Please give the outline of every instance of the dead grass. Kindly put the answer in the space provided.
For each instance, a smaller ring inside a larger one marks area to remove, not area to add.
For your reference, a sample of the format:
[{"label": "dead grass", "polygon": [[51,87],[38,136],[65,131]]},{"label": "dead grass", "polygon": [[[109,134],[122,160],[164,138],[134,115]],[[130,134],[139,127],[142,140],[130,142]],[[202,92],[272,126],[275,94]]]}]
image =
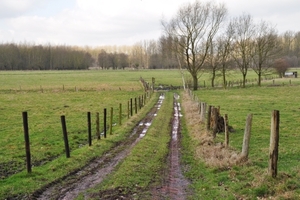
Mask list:
[{"label": "dead grass", "polygon": [[238,152],[231,148],[227,148],[221,143],[216,143],[213,138],[212,134],[206,130],[205,123],[200,122],[200,116],[198,108],[198,103],[190,98],[187,92],[183,92],[183,101],[182,105],[184,110],[184,115],[186,119],[188,128],[192,138],[197,142],[197,146],[195,152],[195,156],[199,159],[203,160],[209,166],[221,168],[224,168],[239,164],[243,164],[246,162],[242,158]]}]

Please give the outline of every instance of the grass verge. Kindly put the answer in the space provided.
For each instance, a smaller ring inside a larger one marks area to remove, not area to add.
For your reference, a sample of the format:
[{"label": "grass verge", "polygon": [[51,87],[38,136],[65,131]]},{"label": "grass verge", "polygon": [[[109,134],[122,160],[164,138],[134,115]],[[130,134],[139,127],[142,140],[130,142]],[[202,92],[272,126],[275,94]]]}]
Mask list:
[{"label": "grass verge", "polygon": [[[271,119],[265,120],[265,118],[254,115],[262,121],[254,122],[252,131],[249,160],[245,163],[227,164],[226,160],[233,159],[226,156],[234,154],[224,154],[217,159],[225,161],[225,165],[207,162],[199,152],[206,148],[203,144],[201,135],[205,134],[205,125],[197,122],[196,118],[200,117],[196,109],[193,111],[189,110],[191,107],[191,99],[186,98],[183,103],[184,116],[183,125],[183,162],[188,166],[185,174],[192,182],[191,186],[194,190],[194,195],[193,199],[286,199],[299,199],[300,185],[299,172],[299,168],[295,160],[289,159],[289,151],[294,151],[298,148],[291,149],[284,147],[290,145],[291,148],[294,142],[285,137],[286,133],[283,131],[281,134],[279,165],[279,170],[277,178],[272,178],[267,175],[267,162],[268,148],[269,133],[264,124]],[[238,112],[239,114],[249,111],[245,104],[249,103],[255,105],[253,101],[249,101],[250,97],[262,99],[266,101],[259,101],[260,115],[265,115],[266,106],[260,106],[263,104],[268,105],[268,98],[272,92],[261,88],[254,90],[255,89],[225,91],[215,90],[206,91],[202,90],[199,96],[202,101],[213,103],[212,105],[220,105],[222,113],[233,110],[230,114]],[[237,115],[229,120],[236,130],[236,132],[230,134],[231,141],[229,150],[237,152],[237,156],[241,150],[240,146],[242,141],[245,116],[242,123],[238,125],[235,119],[241,120]],[[218,134],[216,139],[212,142],[209,148],[213,149],[224,140],[224,134]],[[249,99],[248,101],[227,101],[227,98]],[[196,111],[196,117],[187,116]],[[290,104],[291,108],[285,108],[286,110],[293,109],[294,105]],[[288,167],[281,167],[289,163]],[[213,157],[217,154],[208,154]],[[234,102],[234,107],[229,106]],[[223,149],[217,149],[220,153]],[[276,91],[280,94],[280,89]],[[189,105],[184,105],[189,101]],[[256,131],[261,129],[261,133]],[[219,95],[225,93],[228,95]],[[285,119],[286,115],[283,115],[284,119]],[[292,133],[289,137],[293,137]],[[238,105],[243,104],[243,106]]]}]

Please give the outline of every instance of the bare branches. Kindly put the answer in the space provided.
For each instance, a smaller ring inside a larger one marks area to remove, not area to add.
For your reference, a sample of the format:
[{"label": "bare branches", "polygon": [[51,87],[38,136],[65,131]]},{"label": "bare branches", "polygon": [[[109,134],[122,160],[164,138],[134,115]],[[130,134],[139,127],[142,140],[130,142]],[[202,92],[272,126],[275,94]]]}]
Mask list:
[{"label": "bare branches", "polygon": [[177,38],[175,46],[178,51],[176,53],[183,55],[185,59],[185,65],[187,69],[190,73],[193,78],[193,87],[196,91],[198,87],[198,75],[204,64],[210,48],[212,40],[216,34],[227,13],[227,9],[226,9],[224,4],[220,4],[216,5],[211,3],[203,3],[199,1],[195,1],[193,4],[189,3],[179,9],[176,16],[168,22],[163,22],[163,26],[166,34],[173,38]]}]

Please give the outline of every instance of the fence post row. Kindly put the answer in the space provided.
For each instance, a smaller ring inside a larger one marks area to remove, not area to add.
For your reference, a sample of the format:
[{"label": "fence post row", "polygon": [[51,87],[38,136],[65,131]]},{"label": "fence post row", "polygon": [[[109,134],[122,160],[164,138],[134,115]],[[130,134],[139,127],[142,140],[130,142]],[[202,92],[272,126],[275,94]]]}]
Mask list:
[{"label": "fence post row", "polygon": [[[28,114],[26,111],[22,112],[23,123],[24,135],[25,142],[26,164],[27,172],[30,173],[32,172],[31,160],[30,143],[29,137],[28,118]],[[66,120],[64,115],[62,115],[61,118],[61,122],[63,135],[66,154],[66,158],[70,158],[70,151],[68,137],[66,124]],[[90,147],[92,144],[92,133],[91,112],[87,112],[88,135],[88,141]],[[138,106],[139,104],[140,110],[146,103],[147,92],[145,94],[141,96],[143,97],[139,96],[139,103],[137,106],[137,98],[135,98],[135,113],[137,113]],[[96,135],[98,140],[101,139],[100,126],[100,121],[99,112],[96,112]],[[104,115],[103,120],[104,128],[104,138],[106,138],[107,124],[107,110],[108,109],[104,108]],[[113,118],[113,107],[111,107],[110,114],[110,134],[112,134]],[[130,102],[128,100],[128,119],[130,114],[133,115],[132,103],[132,99],[131,97]],[[122,105],[120,102],[119,107],[119,125],[123,124],[122,123]],[[75,91],[77,91],[76,85],[75,87]],[[63,84],[63,90],[65,89]],[[20,85],[20,89],[21,91],[21,87]],[[41,86],[41,90],[43,90]]]}]

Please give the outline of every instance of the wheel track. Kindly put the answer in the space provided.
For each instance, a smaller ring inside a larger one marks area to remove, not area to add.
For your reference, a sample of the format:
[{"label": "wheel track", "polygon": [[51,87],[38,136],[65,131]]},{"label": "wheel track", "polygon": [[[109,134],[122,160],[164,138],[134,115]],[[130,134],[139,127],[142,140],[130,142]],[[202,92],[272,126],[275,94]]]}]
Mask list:
[{"label": "wheel track", "polygon": [[61,180],[52,183],[39,191],[35,192],[32,196],[33,199],[46,200],[51,199],[66,200],[70,200],[76,198],[80,193],[84,193],[87,189],[91,188],[102,182],[106,176],[112,172],[115,168],[130,152],[135,145],[143,138],[157,113],[163,101],[164,97],[162,94],[154,107],[150,111],[145,118],[141,120],[137,126],[136,126],[128,139],[124,141],[117,145],[111,150],[102,157],[94,160],[84,167],[78,171],[65,177]]}]

